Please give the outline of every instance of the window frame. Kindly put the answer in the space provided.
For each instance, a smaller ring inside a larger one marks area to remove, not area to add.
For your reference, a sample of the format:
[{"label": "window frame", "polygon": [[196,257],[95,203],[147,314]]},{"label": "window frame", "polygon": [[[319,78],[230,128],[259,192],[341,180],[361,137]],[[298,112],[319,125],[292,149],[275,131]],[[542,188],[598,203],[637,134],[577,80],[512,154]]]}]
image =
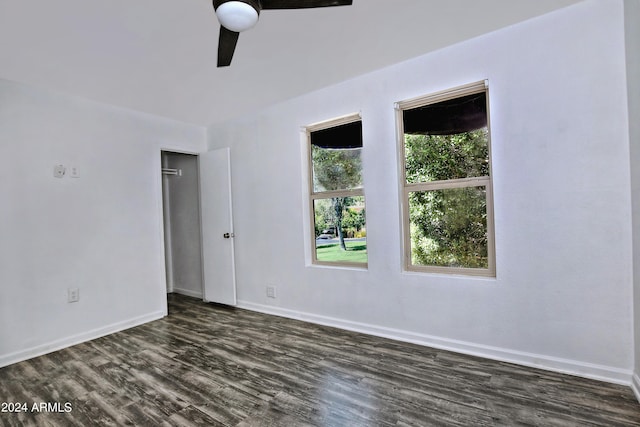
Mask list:
[{"label": "window frame", "polygon": [[[496,277],[494,208],[491,139],[491,129],[489,93],[488,79],[397,102],[395,106],[398,151],[399,155],[398,162],[400,181],[400,203],[401,217],[403,270],[409,272],[415,272],[472,276]],[[407,183],[404,123],[404,111],[483,92],[486,97],[487,131],[488,135],[487,144],[489,163],[489,175],[485,176],[415,183]],[[411,253],[411,236],[409,202],[409,195],[414,192],[420,192],[447,189],[472,187],[485,187],[486,194],[488,268],[477,268],[418,265],[412,264]]]},{"label": "window frame", "polygon": [[[308,125],[303,128],[306,134],[307,164],[308,173],[309,215],[309,222],[311,241],[311,257],[312,265],[339,267],[347,267],[364,269],[368,269],[368,263],[322,261],[317,259],[317,253],[315,233],[315,209],[314,202],[317,200],[328,199],[336,197],[353,197],[360,196],[364,198],[366,207],[366,199],[364,191],[364,180],[361,188],[345,190],[315,191],[313,177],[313,163],[311,137],[311,133],[356,122],[362,122],[362,117],[360,113],[353,113],[347,115]],[[362,173],[364,168],[363,166],[360,173]],[[364,140],[362,147],[364,150]]]}]

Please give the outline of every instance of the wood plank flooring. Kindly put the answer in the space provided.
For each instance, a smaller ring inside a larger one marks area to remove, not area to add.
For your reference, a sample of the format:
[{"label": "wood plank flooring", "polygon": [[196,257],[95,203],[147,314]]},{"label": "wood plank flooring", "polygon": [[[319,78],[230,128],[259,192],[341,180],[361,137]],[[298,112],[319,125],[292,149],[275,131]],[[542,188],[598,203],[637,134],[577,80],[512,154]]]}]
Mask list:
[{"label": "wood plank flooring", "polygon": [[[170,314],[167,318],[0,369],[0,404],[27,403],[27,412],[0,412],[0,426],[46,426],[191,426],[370,426],[640,426],[640,406],[629,388],[611,384],[507,364],[247,311],[206,304],[189,297],[170,295]],[[52,405],[39,411],[32,408],[43,402]]]}]

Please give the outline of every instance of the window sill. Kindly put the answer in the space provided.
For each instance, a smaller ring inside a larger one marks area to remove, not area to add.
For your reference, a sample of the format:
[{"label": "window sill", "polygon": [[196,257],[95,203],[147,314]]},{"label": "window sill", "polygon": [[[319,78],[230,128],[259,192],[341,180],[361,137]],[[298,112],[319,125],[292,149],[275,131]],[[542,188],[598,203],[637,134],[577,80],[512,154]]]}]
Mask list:
[{"label": "window sill", "polygon": [[364,271],[364,272],[368,271],[368,264],[351,264],[343,263],[339,264],[335,263],[309,263],[305,266],[309,268],[332,269],[352,271]]},{"label": "window sill", "polygon": [[497,277],[495,274],[483,273],[465,273],[457,271],[455,272],[428,271],[424,270],[411,270],[403,269],[401,273],[404,276],[417,276],[424,277],[428,276],[431,277],[446,278],[454,280],[462,280],[460,279],[469,280],[491,282],[497,282]]}]

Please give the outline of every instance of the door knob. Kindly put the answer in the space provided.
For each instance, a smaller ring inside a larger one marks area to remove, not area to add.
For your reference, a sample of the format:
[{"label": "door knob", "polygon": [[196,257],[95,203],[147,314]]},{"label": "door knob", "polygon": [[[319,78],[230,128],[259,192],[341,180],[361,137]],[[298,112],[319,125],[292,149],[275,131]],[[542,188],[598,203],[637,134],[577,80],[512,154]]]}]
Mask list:
[{"label": "door knob", "polygon": [[224,233],[223,236],[226,239],[233,237],[234,237],[234,233]]}]

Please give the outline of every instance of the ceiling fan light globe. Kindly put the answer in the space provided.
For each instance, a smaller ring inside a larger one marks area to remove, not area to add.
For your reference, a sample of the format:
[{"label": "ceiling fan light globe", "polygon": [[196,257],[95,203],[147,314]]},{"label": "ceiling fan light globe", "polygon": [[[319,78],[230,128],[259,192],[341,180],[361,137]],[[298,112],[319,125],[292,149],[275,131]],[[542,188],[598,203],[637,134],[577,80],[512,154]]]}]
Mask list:
[{"label": "ceiling fan light globe", "polygon": [[227,1],[219,6],[216,10],[216,14],[221,25],[229,30],[237,32],[245,31],[255,26],[258,20],[258,12],[250,5],[241,1]]}]

